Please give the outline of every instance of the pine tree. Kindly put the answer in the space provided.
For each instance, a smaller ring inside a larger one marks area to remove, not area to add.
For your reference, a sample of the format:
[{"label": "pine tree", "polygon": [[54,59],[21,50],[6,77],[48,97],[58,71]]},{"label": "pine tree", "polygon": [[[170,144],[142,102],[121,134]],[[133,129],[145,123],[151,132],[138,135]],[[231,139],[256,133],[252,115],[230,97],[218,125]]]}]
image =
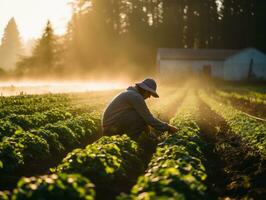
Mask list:
[{"label": "pine tree", "polygon": [[43,68],[42,70],[49,72],[51,71],[55,60],[55,37],[53,29],[51,24],[50,21],[48,21],[43,34],[41,38],[38,42],[36,46],[33,51],[33,56],[35,57],[36,61],[39,65],[40,66],[44,67]]},{"label": "pine tree", "polygon": [[15,65],[19,58],[19,55],[22,54],[22,46],[20,38],[18,29],[14,18],[11,18],[7,25],[5,29],[0,48],[0,67],[7,71],[12,70],[15,68]]},{"label": "pine tree", "polygon": [[37,76],[48,74],[50,74],[54,72],[56,63],[56,53],[57,48],[56,43],[56,38],[51,24],[50,21],[48,21],[45,28],[41,38],[37,41],[36,45],[33,50],[32,56],[23,58],[18,64],[17,67],[18,67],[18,71],[23,74],[28,74],[32,75]]}]

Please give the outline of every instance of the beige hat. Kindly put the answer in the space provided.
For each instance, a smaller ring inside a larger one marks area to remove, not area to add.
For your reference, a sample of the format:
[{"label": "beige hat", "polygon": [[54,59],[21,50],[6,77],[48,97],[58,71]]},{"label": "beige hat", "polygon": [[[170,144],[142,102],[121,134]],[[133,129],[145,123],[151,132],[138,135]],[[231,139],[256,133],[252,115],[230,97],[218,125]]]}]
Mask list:
[{"label": "beige hat", "polygon": [[157,85],[155,81],[156,80],[150,79],[152,78],[148,78],[143,81],[139,83],[136,83],[136,85],[145,90],[150,92],[153,97],[158,98],[159,96],[156,91],[157,87]]}]

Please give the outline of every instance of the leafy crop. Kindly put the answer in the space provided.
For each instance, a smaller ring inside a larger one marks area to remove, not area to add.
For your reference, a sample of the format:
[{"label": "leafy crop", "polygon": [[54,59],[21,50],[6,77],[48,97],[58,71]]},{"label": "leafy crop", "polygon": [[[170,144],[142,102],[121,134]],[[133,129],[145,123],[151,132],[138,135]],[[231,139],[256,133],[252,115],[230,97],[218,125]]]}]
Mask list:
[{"label": "leafy crop", "polygon": [[59,137],[60,142],[62,143],[64,147],[68,149],[72,147],[76,147],[79,143],[79,142],[74,132],[63,123],[58,123],[56,124],[47,124],[44,128],[44,129],[52,132],[57,134]]},{"label": "leafy crop", "polygon": [[61,199],[70,200],[74,199],[79,200],[93,200],[95,197],[94,185],[87,179],[77,174],[50,174],[52,175],[47,175],[39,177],[22,178],[18,183],[16,189],[14,189],[12,196],[12,200],[44,200]]},{"label": "leafy crop", "polygon": [[9,172],[10,172],[20,167],[26,163],[35,161],[44,160],[50,155],[49,147],[48,143],[44,139],[29,132],[27,132],[19,131],[11,137],[6,138],[1,144],[0,142],[0,159],[3,163],[3,167],[0,171]]},{"label": "leafy crop", "polygon": [[[82,95],[73,94],[69,95],[67,94],[27,95],[23,95],[11,97],[0,97],[0,164],[1,186],[5,188],[19,176],[32,174],[33,175],[37,172],[48,170],[52,163],[56,162],[69,151],[94,141],[98,132],[100,125],[100,115],[95,109],[100,109],[95,105],[91,105],[90,94]],[[100,101],[96,93],[93,101],[102,104],[101,101],[105,100],[105,94],[101,96]],[[4,194],[1,193],[1,198],[4,198]],[[81,187],[76,189],[81,191]],[[12,176],[12,180],[8,178]]]},{"label": "leafy crop", "polygon": [[[54,156],[59,155],[66,151],[66,150],[70,150],[80,145],[82,141],[96,134],[98,128],[93,121],[89,118],[91,115],[88,114],[66,120],[57,122],[53,124],[48,124],[38,129],[34,129],[25,132],[21,129],[19,129],[9,137],[4,137],[2,143],[0,143],[0,159],[4,165],[0,171],[7,172],[12,172],[19,169],[23,166],[32,163],[36,163],[42,160],[46,160],[48,158],[52,159]],[[12,128],[12,125],[8,126]]]},{"label": "leafy crop", "polygon": [[65,152],[65,148],[61,142],[59,136],[56,132],[53,132],[44,128],[41,128],[37,130],[32,130],[31,133],[35,135],[39,136],[46,140],[49,145],[49,151],[55,155],[60,155],[64,150]]},{"label": "leafy crop", "polygon": [[243,92],[245,93],[238,92],[226,91],[216,90],[216,94],[224,98],[234,98],[236,99],[248,101],[248,102],[258,104],[266,104],[266,95],[264,93],[252,92]]},{"label": "leafy crop", "polygon": [[251,146],[258,150],[261,155],[266,156],[266,124],[263,122],[258,121],[254,119],[240,111],[237,110],[230,106],[226,105],[211,98],[209,98],[203,91],[200,93],[200,97],[216,112],[225,119],[228,124],[234,133],[239,134],[243,140],[249,144]]},{"label": "leafy crop", "polygon": [[70,173],[79,173],[87,177],[95,183],[97,187],[102,188],[106,188],[114,191],[119,190],[119,186],[122,187],[124,183],[131,179],[129,178],[134,178],[134,174],[139,174],[143,169],[143,165],[141,161],[138,157],[139,151],[137,144],[133,141],[128,137],[128,136],[125,135],[121,136],[103,137],[96,142],[88,146],[84,149],[77,149],[67,155],[62,162],[56,169],[57,172]]},{"label": "leafy crop", "polygon": [[194,117],[197,112],[197,105],[195,105],[195,96],[192,95],[192,97],[186,98],[175,118],[172,120],[172,124],[178,128],[178,132],[175,134],[167,137],[164,142],[158,145],[156,152],[153,156],[144,176],[139,177],[136,185],[132,189],[130,195],[122,195],[117,199],[137,199],[141,200],[150,199],[206,199],[206,188],[204,181],[206,178],[206,173],[205,168],[202,163],[203,157],[201,150],[202,142],[197,134],[199,133],[199,128],[194,121]]},{"label": "leafy crop", "polygon": [[8,137],[13,135],[17,130],[22,129],[17,125],[15,125],[10,122],[11,121],[5,120],[0,120],[0,142],[3,137]]},{"label": "leafy crop", "polygon": [[50,123],[54,123],[58,121],[61,121],[66,120],[72,117],[72,116],[70,113],[63,110],[55,109],[51,109],[51,110],[41,113],[35,113],[32,115],[22,115],[12,114],[7,117],[7,118],[11,123],[19,126],[24,130],[29,130],[34,128],[38,128],[45,125],[46,124]]}]

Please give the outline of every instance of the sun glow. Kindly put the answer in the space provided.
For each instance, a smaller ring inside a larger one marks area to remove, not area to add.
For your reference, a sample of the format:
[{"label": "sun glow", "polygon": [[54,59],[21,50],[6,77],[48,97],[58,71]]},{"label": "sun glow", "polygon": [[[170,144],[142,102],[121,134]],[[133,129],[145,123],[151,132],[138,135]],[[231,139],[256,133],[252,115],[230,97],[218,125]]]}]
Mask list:
[{"label": "sun glow", "polygon": [[71,17],[71,8],[68,4],[69,0],[0,0],[0,39],[9,20],[14,17],[17,23],[21,36],[25,40],[32,38],[39,38],[45,26],[48,19],[52,22],[54,29],[56,34],[61,34],[65,33],[67,24]]}]

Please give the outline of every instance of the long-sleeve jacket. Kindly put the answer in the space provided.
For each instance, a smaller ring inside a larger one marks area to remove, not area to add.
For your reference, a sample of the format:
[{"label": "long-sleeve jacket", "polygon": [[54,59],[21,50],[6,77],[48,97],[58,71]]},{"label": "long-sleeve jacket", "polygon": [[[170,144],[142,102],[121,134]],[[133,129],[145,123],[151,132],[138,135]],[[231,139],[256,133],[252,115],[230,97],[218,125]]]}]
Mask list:
[{"label": "long-sleeve jacket", "polygon": [[138,91],[135,87],[129,87],[126,91],[122,92],[115,97],[107,107],[104,112],[102,122],[102,126],[103,130],[107,130],[113,128],[118,131],[122,131],[132,133],[137,133],[140,131],[142,131],[145,126],[149,125],[156,129],[160,131],[167,131],[169,128],[168,124],[157,119],[152,115],[148,108],[142,95]]}]

